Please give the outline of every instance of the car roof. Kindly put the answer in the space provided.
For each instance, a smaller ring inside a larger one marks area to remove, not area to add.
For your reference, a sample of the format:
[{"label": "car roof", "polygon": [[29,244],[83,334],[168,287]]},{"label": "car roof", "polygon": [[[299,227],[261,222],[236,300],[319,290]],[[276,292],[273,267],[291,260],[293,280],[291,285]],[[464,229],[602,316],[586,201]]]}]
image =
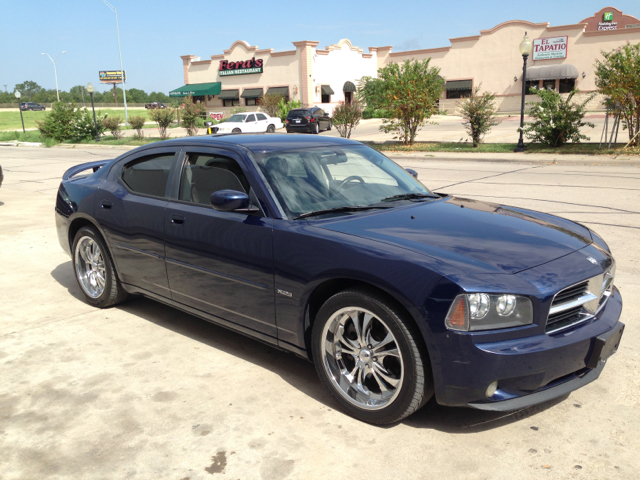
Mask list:
[{"label": "car roof", "polygon": [[175,139],[149,145],[150,148],[165,145],[169,146],[188,145],[208,146],[212,147],[219,146],[240,146],[249,150],[254,153],[259,153],[281,151],[305,148],[336,146],[360,145],[360,142],[339,137],[309,136],[285,134],[268,134],[227,134],[186,138]]}]

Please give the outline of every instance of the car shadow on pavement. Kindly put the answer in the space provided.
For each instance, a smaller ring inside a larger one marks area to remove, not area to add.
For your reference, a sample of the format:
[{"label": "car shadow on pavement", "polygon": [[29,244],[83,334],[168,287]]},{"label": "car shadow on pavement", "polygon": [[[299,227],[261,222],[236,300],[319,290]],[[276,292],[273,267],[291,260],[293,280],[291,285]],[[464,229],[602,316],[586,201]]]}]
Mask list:
[{"label": "car shadow on pavement", "polygon": [[[339,410],[338,406],[321,384],[312,363],[291,353],[285,352],[241,334],[209,322],[153,300],[134,296],[131,300],[113,308],[125,312],[211,347],[268,370],[276,374],[293,387],[329,408]],[[421,409],[400,423],[410,427],[431,429],[448,433],[475,433],[492,429],[527,419],[565,400],[568,395],[549,402],[513,412],[490,412],[466,408],[445,407],[437,404],[434,397]],[[56,267],[51,273],[52,277],[74,297],[80,301],[84,301],[79,287],[74,277],[72,263],[68,261]],[[380,427],[393,428],[396,424]]]}]

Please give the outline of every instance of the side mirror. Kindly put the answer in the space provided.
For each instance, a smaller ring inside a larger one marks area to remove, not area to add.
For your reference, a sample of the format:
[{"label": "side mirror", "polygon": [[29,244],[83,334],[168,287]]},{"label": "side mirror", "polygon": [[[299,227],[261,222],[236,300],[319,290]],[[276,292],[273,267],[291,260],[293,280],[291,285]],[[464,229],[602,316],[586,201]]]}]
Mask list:
[{"label": "side mirror", "polygon": [[417,171],[414,170],[409,168],[405,168],[405,169],[410,175],[416,179],[418,178],[418,174]]},{"label": "side mirror", "polygon": [[215,210],[228,212],[233,211],[242,210],[249,211],[248,209],[250,202],[249,197],[246,193],[234,190],[220,190],[211,194],[210,199],[211,205]]}]

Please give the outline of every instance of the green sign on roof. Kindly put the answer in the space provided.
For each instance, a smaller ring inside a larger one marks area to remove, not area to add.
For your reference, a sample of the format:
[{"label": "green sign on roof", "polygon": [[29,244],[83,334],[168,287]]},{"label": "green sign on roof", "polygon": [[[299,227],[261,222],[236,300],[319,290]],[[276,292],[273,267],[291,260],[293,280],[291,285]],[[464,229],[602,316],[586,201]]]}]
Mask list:
[{"label": "green sign on roof", "polygon": [[613,12],[605,12],[603,15],[603,21],[613,21]]}]

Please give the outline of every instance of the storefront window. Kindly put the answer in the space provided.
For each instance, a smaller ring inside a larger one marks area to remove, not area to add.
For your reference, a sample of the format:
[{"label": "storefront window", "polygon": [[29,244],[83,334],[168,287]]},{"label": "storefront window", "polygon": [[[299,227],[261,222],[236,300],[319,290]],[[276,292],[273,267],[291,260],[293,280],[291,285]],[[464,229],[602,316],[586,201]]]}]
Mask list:
[{"label": "storefront window", "polygon": [[239,106],[240,104],[239,99],[234,99],[226,100],[227,99],[223,100],[223,106]]},{"label": "storefront window", "polygon": [[259,98],[247,98],[246,101],[246,105],[249,106],[255,106],[259,104]]},{"label": "storefront window", "polygon": [[322,94],[321,99],[321,103],[330,103],[331,101],[331,95]]},{"label": "storefront window", "polygon": [[447,91],[446,94],[446,98],[448,99],[452,99],[467,98],[471,96],[472,90],[470,89],[468,90],[457,90]]},{"label": "storefront window", "polygon": [[543,80],[543,88],[549,90],[556,90],[556,81],[555,79],[553,80]]},{"label": "storefront window", "polygon": [[559,82],[559,93],[568,93],[574,90],[575,86],[575,79],[560,79]]},{"label": "storefront window", "polygon": [[535,93],[531,90],[534,89],[539,89],[539,80],[530,80],[526,81],[526,94],[533,94]]}]

